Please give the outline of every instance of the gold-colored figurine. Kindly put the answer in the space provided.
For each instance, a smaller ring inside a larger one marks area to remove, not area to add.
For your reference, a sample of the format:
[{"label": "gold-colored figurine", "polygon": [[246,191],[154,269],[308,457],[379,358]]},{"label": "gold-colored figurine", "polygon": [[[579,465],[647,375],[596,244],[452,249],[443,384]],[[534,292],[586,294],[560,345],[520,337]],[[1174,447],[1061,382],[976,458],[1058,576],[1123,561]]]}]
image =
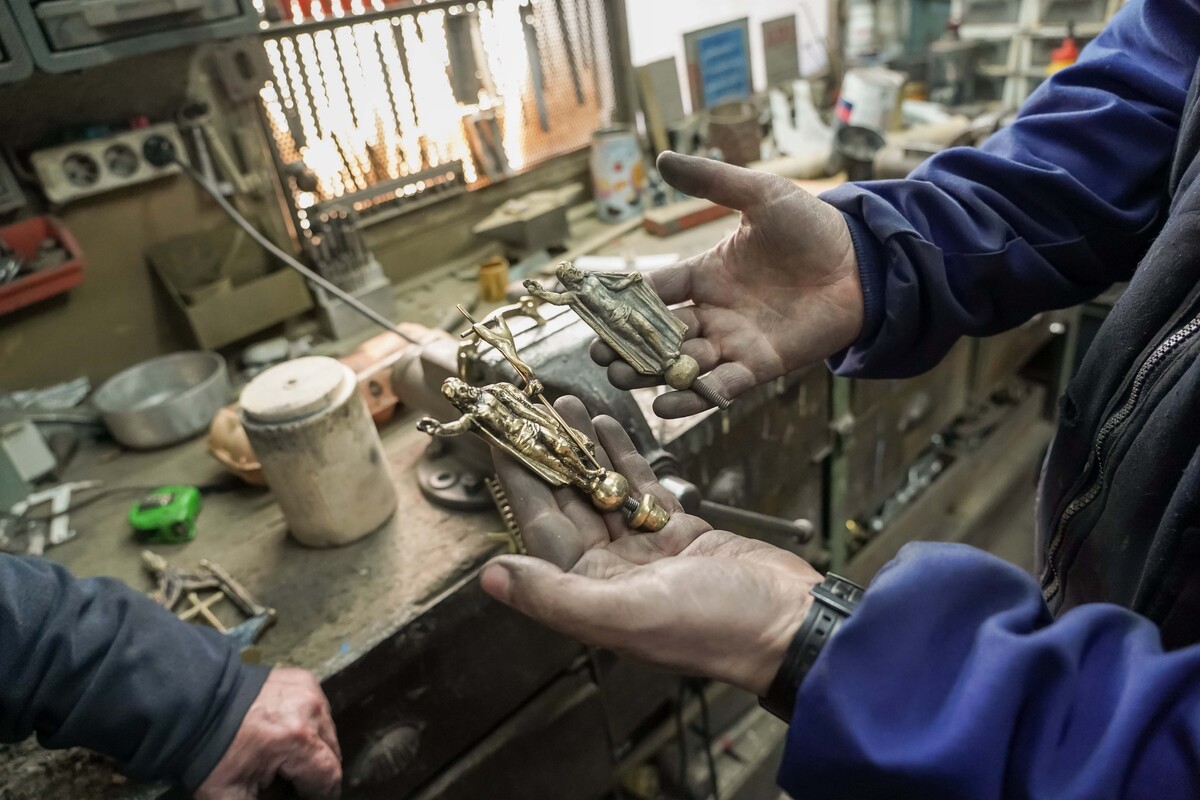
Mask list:
[{"label": "gold-colored figurine", "polygon": [[[632,527],[646,531],[662,530],[670,516],[648,493],[638,501],[630,496],[628,482],[624,476],[602,467],[595,457],[595,444],[581,432],[567,424],[544,396],[542,386],[527,363],[520,358],[508,325],[489,318],[478,324],[460,307],[476,335],[491,344],[509,360],[526,385],[524,393],[511,383],[496,383],[476,388],[457,378],[447,378],[441,392],[462,415],[458,420],[445,424],[427,416],[418,422],[418,429],[432,436],[451,437],[473,432],[508,453],[552,486],[571,485],[588,494],[597,508],[606,511],[624,509]],[[529,397],[536,397],[541,405],[535,405]]]},{"label": "gold-colored figurine", "polygon": [[669,386],[678,390],[691,389],[699,374],[699,367],[694,359],[680,352],[687,327],[644,282],[641,273],[588,273],[567,262],[561,262],[555,272],[567,291],[559,293],[549,291],[533,280],[524,281],[524,286],[531,296],[555,305],[568,305],[624,360],[641,375],[662,375]]},{"label": "gold-colored figurine", "polygon": [[[475,335],[501,353],[517,373],[524,384],[524,390],[529,397],[537,397],[541,395],[544,388],[529,365],[519,354],[516,348],[514,337],[504,316],[491,316],[480,322],[472,322],[471,328]],[[460,304],[459,311],[467,314]],[[464,338],[470,334],[463,334]]]},{"label": "gold-colored figurine", "polygon": [[463,414],[457,421],[444,424],[430,418],[419,420],[418,429],[433,436],[448,437],[475,432],[493,445],[507,452],[553,486],[572,485],[590,494],[601,492],[597,504],[609,510],[619,507],[622,497],[609,497],[609,490],[616,489],[623,495],[629,488],[623,477],[607,471],[594,463],[594,444],[579,431],[571,428],[569,433],[557,419],[528,400],[524,393],[509,383],[498,383],[475,388],[456,378],[447,378],[442,387],[443,395]]}]

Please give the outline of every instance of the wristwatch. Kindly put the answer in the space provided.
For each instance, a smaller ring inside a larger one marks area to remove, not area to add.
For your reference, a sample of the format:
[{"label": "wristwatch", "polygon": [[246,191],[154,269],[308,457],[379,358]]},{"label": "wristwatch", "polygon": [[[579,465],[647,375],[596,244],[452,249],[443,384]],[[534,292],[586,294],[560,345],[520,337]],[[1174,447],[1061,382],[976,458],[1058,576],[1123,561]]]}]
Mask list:
[{"label": "wristwatch", "polygon": [[788,648],[783,661],[766,694],[759,700],[762,707],[785,722],[790,723],[794,710],[796,695],[801,683],[825,644],[852,614],[863,596],[865,588],[832,573],[828,573],[823,583],[811,590],[814,601]]}]

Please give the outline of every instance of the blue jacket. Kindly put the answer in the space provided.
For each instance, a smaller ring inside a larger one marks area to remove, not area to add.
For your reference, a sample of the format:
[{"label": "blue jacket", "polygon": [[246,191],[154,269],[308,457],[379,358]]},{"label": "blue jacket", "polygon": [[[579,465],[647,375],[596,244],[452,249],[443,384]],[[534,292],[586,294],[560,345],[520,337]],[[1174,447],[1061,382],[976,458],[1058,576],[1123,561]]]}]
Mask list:
[{"label": "blue jacket", "polygon": [[84,746],[115,758],[134,778],[175,781],[191,791],[198,787],[224,755],[267,676],[267,667],[242,664],[237,646],[214,630],[178,621],[172,614],[116,579],[101,578],[75,580],[65,568],[43,559],[0,554],[0,742],[13,743],[36,734],[40,743],[49,748]]},{"label": "blue jacket", "polygon": [[[1134,371],[1196,311],[1200,263],[1200,159],[1195,158],[1200,102],[1188,93],[1200,56],[1200,3],[1195,0],[1131,0],[1075,66],[1052,77],[1030,98],[1017,122],[978,150],[951,150],[927,162],[908,179],[844,187],[824,196],[848,217],[866,293],[866,324],[859,342],[832,361],[841,374],[875,377],[909,376],[935,364],[960,335],[988,335],[1013,327],[1040,311],[1077,304],[1119,280],[1135,278],[1069,394],[1042,488],[1039,513],[1048,569],[1041,583],[996,559],[961,545],[910,545],[875,579],[855,617],[831,640],[800,689],[779,782],[796,797],[1044,798],[1200,797],[1200,644],[1166,652],[1157,623],[1171,622],[1170,609],[1200,589],[1200,572],[1171,570],[1194,557],[1177,545],[1197,530],[1200,477],[1197,448],[1200,379],[1191,344],[1136,386],[1154,402],[1119,418],[1134,424],[1110,459],[1095,457],[1093,433],[1129,399]],[[1082,514],[1079,530],[1053,524],[1091,481],[1104,501]],[[1197,612],[1176,644],[1195,643]],[[1137,452],[1138,442],[1157,444],[1159,456]],[[1139,471],[1155,479],[1139,485]]]}]

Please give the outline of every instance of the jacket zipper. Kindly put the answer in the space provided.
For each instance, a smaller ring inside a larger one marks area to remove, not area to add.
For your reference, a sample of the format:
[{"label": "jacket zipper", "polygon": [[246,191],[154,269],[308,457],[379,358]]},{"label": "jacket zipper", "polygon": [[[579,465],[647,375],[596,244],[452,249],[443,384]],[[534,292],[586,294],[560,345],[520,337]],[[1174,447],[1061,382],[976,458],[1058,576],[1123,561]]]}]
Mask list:
[{"label": "jacket zipper", "polygon": [[1096,469],[1096,477],[1087,490],[1075,497],[1063,511],[1047,549],[1046,570],[1042,580],[1044,599],[1048,602],[1054,598],[1060,587],[1060,576],[1054,560],[1063,541],[1066,525],[1096,499],[1102,488],[1104,480],[1104,448],[1111,436],[1129,417],[1136,407],[1147,379],[1151,373],[1168,355],[1200,330],[1200,314],[1192,320],[1169,336],[1145,359],[1134,378],[1126,402],[1108,418],[1095,437],[1084,474]]}]

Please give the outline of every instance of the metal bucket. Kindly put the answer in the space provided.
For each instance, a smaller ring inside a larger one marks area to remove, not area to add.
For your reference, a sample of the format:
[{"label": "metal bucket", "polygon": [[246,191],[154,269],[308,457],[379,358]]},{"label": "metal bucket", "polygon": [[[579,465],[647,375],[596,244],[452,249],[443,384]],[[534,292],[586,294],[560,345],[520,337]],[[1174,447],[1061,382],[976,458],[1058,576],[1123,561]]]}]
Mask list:
[{"label": "metal bucket", "polygon": [[848,125],[836,130],[834,142],[834,153],[841,159],[841,168],[846,171],[848,182],[872,180],[873,175],[873,163],[875,155],[885,144],[885,140],[877,131],[863,126]]},{"label": "metal bucket", "polygon": [[140,363],[112,377],[98,389],[91,400],[113,437],[121,444],[136,449],[158,448],[189,439],[207,430],[217,412],[229,401],[230,385],[224,360],[218,353],[196,351],[171,354]]},{"label": "metal bucket", "polygon": [[721,150],[724,161],[737,166],[745,166],[760,159],[762,132],[756,107],[750,102],[731,102],[715,107],[709,112],[708,131],[708,145]]}]

